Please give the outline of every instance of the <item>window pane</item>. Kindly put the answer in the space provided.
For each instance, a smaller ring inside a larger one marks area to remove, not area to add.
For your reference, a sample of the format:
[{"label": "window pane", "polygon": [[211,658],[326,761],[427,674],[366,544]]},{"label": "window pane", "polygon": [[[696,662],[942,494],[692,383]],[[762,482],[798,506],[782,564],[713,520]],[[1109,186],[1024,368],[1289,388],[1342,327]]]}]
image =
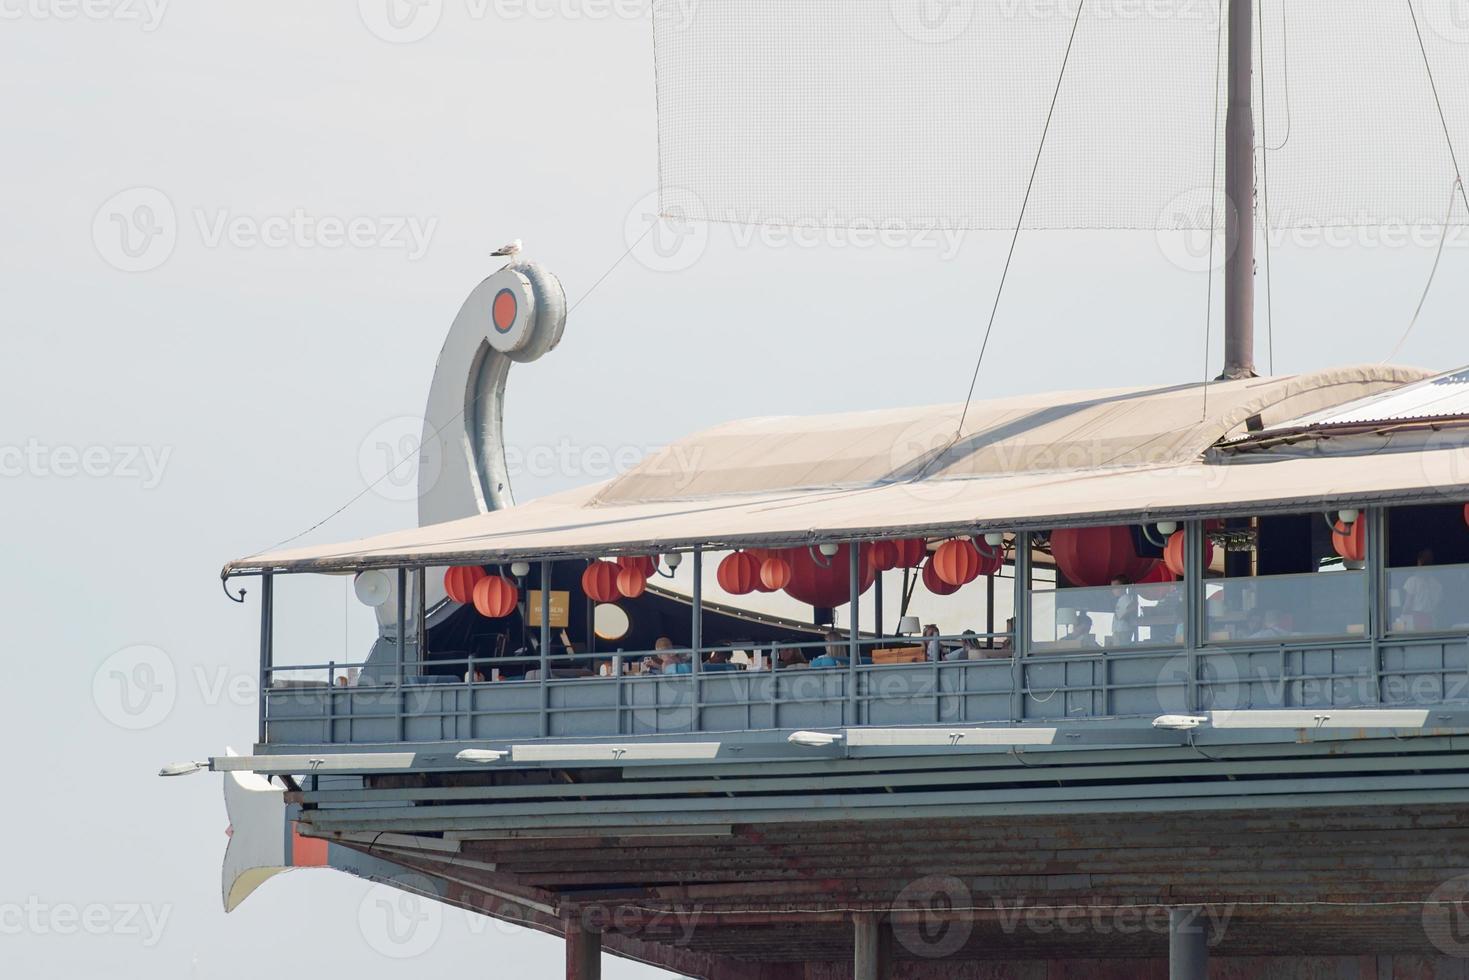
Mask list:
[{"label": "window pane", "polygon": [[1184,606],[1182,585],[1177,583],[1064,589],[1052,591],[1037,591],[1031,595],[1032,642],[1034,651],[1091,649],[1105,647],[1109,649],[1183,643]]},{"label": "window pane", "polygon": [[1389,569],[1388,576],[1390,627],[1394,632],[1420,632],[1469,628],[1469,611],[1462,600],[1469,594],[1469,565],[1449,565]]},{"label": "window pane", "polygon": [[1292,575],[1280,575],[1211,580],[1205,585],[1206,636],[1212,642],[1360,635],[1366,633],[1366,577],[1363,571],[1342,570]]}]

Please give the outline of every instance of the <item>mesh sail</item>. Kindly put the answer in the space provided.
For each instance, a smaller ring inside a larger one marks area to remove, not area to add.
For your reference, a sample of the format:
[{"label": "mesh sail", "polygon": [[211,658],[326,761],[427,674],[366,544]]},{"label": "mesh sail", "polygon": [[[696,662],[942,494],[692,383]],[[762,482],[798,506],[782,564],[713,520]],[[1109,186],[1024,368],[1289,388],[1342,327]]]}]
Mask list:
[{"label": "mesh sail", "polygon": [[[661,190],[664,214],[697,220],[830,226],[1015,227],[1074,23],[1078,26],[1022,225],[1034,229],[1195,229],[1223,225],[1224,28],[1220,0],[1087,0],[1076,22],[1077,0],[653,0]],[[1260,0],[1255,78],[1258,173],[1269,176],[1270,224],[1280,228],[1443,224],[1456,174],[1407,1]],[[1461,163],[1469,164],[1469,0],[1412,0]],[[1461,206],[1450,220],[1469,223]]]}]

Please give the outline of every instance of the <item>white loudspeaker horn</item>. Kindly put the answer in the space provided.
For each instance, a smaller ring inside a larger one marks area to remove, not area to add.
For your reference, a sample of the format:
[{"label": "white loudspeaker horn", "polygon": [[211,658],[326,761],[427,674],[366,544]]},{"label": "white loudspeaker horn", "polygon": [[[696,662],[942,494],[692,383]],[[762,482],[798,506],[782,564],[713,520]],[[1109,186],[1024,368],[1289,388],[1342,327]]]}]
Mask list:
[{"label": "white loudspeaker horn", "polygon": [[354,590],[357,597],[364,605],[374,608],[380,608],[389,602],[395,592],[393,579],[387,572],[380,570],[367,570],[358,574],[354,581]]}]

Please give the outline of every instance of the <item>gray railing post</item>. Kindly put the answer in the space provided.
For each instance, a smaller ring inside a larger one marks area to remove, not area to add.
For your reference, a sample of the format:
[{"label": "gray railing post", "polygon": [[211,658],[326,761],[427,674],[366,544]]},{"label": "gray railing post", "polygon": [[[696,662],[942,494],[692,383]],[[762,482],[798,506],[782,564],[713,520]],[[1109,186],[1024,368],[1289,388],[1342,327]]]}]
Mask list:
[{"label": "gray railing post", "polygon": [[1185,571],[1184,578],[1185,600],[1185,658],[1188,677],[1185,695],[1185,709],[1191,711],[1202,710],[1199,688],[1199,650],[1206,628],[1203,604],[1205,540],[1203,523],[1197,520],[1185,522]]},{"label": "gray railing post", "polygon": [[1014,633],[1011,644],[1012,658],[1012,679],[1011,708],[1012,720],[1019,722],[1025,718],[1025,677],[1024,660],[1030,651],[1032,610],[1030,603],[1030,582],[1032,570],[1032,537],[1030,532],[1021,532],[1015,535],[1014,584],[1013,610],[1014,614]]},{"label": "gray railing post", "polygon": [[860,632],[860,595],[861,587],[860,550],[859,544],[854,541],[848,543],[849,600],[850,616],[849,641],[849,669],[848,673],[850,724],[861,725],[861,707],[859,698]]},{"label": "gray railing post", "polygon": [[397,642],[396,646],[397,662],[396,666],[397,680],[397,724],[398,742],[406,741],[406,667],[407,619],[407,584],[408,580],[406,566],[397,569]]},{"label": "gray railing post", "polygon": [[702,614],[703,570],[703,547],[697,544],[693,550],[693,570],[691,641],[692,652],[691,659],[691,684],[693,701],[690,707],[691,731],[696,732],[701,730],[701,705],[702,701],[701,680],[701,649],[703,645]]},{"label": "gray railing post", "polygon": [[262,573],[260,648],[260,687],[258,699],[258,727],[257,742],[262,745],[267,742],[268,728],[267,702],[273,673],[273,574],[269,571]]},{"label": "gray railing post", "polygon": [[1371,647],[1372,693],[1371,704],[1381,703],[1382,641],[1391,627],[1391,619],[1388,598],[1386,535],[1386,513],[1384,508],[1372,508],[1359,513],[1359,519],[1368,521],[1366,538],[1367,580],[1369,611],[1367,624]]},{"label": "gray railing post", "polygon": [[541,737],[547,737],[549,733],[549,685],[551,630],[551,562],[543,560],[540,564],[540,702],[541,708],[539,730]]}]

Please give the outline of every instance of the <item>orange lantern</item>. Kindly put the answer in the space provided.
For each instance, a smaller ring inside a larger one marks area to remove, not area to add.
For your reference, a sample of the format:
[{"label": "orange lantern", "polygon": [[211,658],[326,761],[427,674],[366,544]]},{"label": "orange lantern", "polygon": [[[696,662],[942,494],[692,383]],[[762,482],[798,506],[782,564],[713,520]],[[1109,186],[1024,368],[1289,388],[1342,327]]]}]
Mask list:
[{"label": "orange lantern", "polygon": [[645,581],[653,576],[657,569],[657,560],[648,556],[636,556],[634,557],[621,557],[616,560],[617,565],[623,570],[633,569],[642,574]]},{"label": "orange lantern", "polygon": [[478,581],[472,590],[472,599],[475,609],[483,616],[493,619],[504,618],[514,611],[519,601],[519,591],[515,584],[502,576],[485,576]]},{"label": "orange lantern", "polygon": [[[1163,563],[1176,579],[1185,577],[1187,565],[1186,556],[1185,532],[1179,529],[1170,536],[1165,547]],[[1213,541],[1204,537],[1204,565],[1207,569],[1212,563],[1215,549]]]},{"label": "orange lantern", "polygon": [[620,569],[617,576],[616,583],[617,589],[621,595],[629,599],[636,599],[643,595],[647,587],[648,578],[643,573],[641,568],[636,566],[628,566]]},{"label": "orange lantern", "polygon": [[774,592],[784,589],[789,585],[793,575],[791,564],[782,557],[776,556],[767,559],[761,563],[759,577],[761,583],[764,587],[763,591]]},{"label": "orange lantern", "polygon": [[968,539],[956,539],[945,542],[937,551],[931,563],[937,577],[945,583],[957,587],[965,585],[975,580],[980,575],[981,557],[973,542]]},{"label": "orange lantern", "polygon": [[581,581],[583,592],[594,601],[600,603],[614,603],[620,596],[617,580],[621,570],[615,563],[600,560],[592,563],[585,570]]},{"label": "orange lantern", "polygon": [[1366,559],[1365,521],[1360,518],[1349,525],[1337,520],[1332,536],[1334,549],[1344,560],[1358,562]]},{"label": "orange lantern", "polygon": [[1138,557],[1130,526],[1121,525],[1108,527],[1068,528],[1054,530],[1051,535],[1051,550],[1057,566],[1068,582],[1076,586],[1095,587],[1110,585],[1116,577],[1132,582],[1149,570],[1150,559]]},{"label": "orange lantern", "polygon": [[879,541],[872,544],[869,553],[869,563],[874,571],[881,572],[897,568],[900,556],[898,546],[892,541]]},{"label": "orange lantern", "polygon": [[456,603],[467,604],[473,601],[473,593],[476,585],[488,576],[481,566],[458,566],[449,568],[445,573],[444,584],[448,596]]},{"label": "orange lantern", "polygon": [[716,578],[720,587],[726,592],[732,595],[746,595],[756,590],[756,584],[759,579],[760,567],[759,559],[747,552],[735,552],[725,557],[718,566]]},{"label": "orange lantern", "polygon": [[[850,571],[850,545],[841,544],[833,556],[817,558],[810,547],[791,548],[780,554],[791,566],[791,578],[784,591],[793,598],[815,608],[833,608],[849,603],[851,594]],[[876,580],[876,572],[869,559],[867,545],[859,546],[858,559],[858,595],[865,593]]]},{"label": "orange lantern", "polygon": [[894,567],[907,568],[916,568],[922,565],[928,553],[926,539],[904,539],[894,543],[898,553],[898,560]]},{"label": "orange lantern", "polygon": [[934,559],[924,564],[921,575],[923,583],[928,591],[934,595],[943,596],[951,595],[959,591],[960,586],[950,584],[939,577],[936,570]]}]

